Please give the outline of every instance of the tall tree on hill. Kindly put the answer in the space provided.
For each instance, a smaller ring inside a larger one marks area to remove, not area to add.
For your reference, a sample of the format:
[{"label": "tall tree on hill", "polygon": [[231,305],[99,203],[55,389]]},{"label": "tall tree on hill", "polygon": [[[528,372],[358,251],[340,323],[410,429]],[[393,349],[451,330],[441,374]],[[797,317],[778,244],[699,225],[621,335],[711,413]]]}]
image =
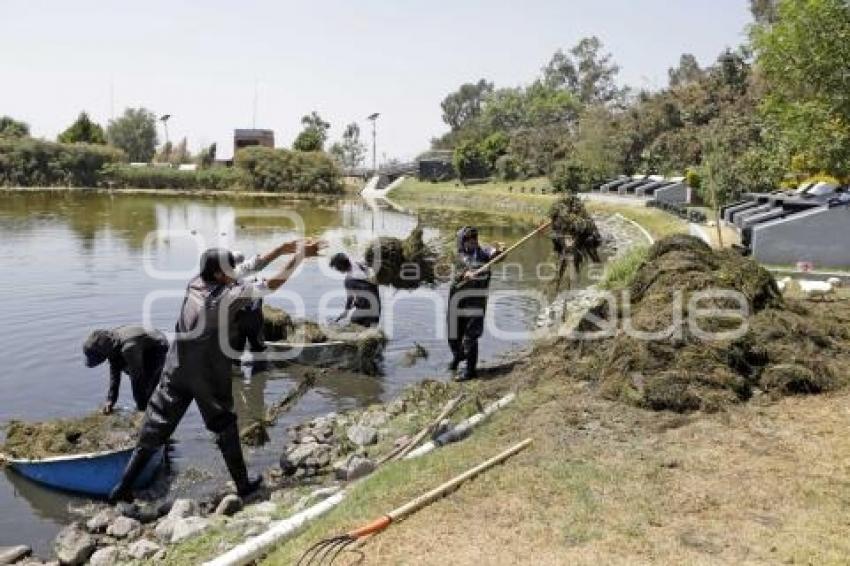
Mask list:
[{"label": "tall tree on hill", "polygon": [[674,88],[683,85],[690,84],[698,81],[705,75],[694,55],[689,53],[681,54],[679,63],[677,67],[668,69],[669,87]]},{"label": "tall tree on hill", "polygon": [[0,119],[0,137],[13,138],[20,138],[29,136],[29,127],[26,123],[15,120],[8,116],[2,116]]},{"label": "tall tree on hill", "polygon": [[154,114],[144,108],[127,108],[122,116],[109,122],[107,130],[107,138],[110,144],[123,150],[131,162],[148,162],[155,156],[157,143],[156,118]]},{"label": "tall tree on hill", "polygon": [[583,39],[567,53],[562,50],[557,50],[543,70],[543,83],[551,88],[565,90],[574,94],[585,105],[599,104],[607,104],[621,100],[626,90],[617,86],[616,80],[620,67],[614,62],[611,54],[603,51],[603,45],[600,39],[593,36]]},{"label": "tall tree on hill", "polygon": [[103,128],[98,124],[92,121],[86,112],[81,112],[74,123],[58,136],[57,141],[61,143],[81,143],[102,144],[106,144],[106,137]]},{"label": "tall tree on hill", "polygon": [[460,86],[458,90],[445,97],[441,104],[443,121],[454,131],[458,130],[480,115],[484,99],[493,91],[494,83],[481,79],[476,83],[466,83]]}]

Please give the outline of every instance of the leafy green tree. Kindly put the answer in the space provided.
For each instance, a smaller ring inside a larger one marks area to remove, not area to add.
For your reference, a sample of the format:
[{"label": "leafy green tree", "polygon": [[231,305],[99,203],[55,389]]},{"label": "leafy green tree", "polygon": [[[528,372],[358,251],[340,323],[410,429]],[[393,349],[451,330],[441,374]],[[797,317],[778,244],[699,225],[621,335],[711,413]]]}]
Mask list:
[{"label": "leafy green tree", "polygon": [[103,128],[98,124],[92,121],[86,112],[81,112],[74,123],[58,136],[57,141],[61,143],[81,143],[102,144],[106,144],[106,137]]},{"label": "leafy green tree", "polygon": [[301,122],[304,128],[296,138],[293,144],[293,149],[300,151],[322,151],[327,138],[327,133],[330,127],[330,123],[324,121],[315,110],[309,114],[302,117]]},{"label": "leafy green tree", "polygon": [[443,121],[453,130],[458,130],[462,128],[480,114],[483,102],[488,95],[493,92],[493,83],[481,78],[477,83],[466,83],[460,86],[458,90],[448,95],[441,103]]},{"label": "leafy green tree", "polygon": [[750,0],[750,10],[757,24],[770,24],[775,22],[778,16],[777,9],[777,0]]},{"label": "leafy green tree", "polygon": [[842,177],[850,173],[850,84],[846,63],[850,60],[850,10],[846,0],[778,0],[776,21],[771,24],[763,23],[752,28],[757,65],[768,87],[761,109],[766,119],[770,139],[787,153],[792,167],[802,173],[822,172]]},{"label": "leafy green tree", "polygon": [[486,160],[481,151],[479,144],[473,141],[464,141],[455,148],[453,155],[453,164],[461,180],[471,178],[479,178],[488,175],[488,168]]},{"label": "leafy green tree", "polygon": [[143,108],[127,108],[122,116],[109,122],[107,130],[107,138],[110,144],[124,151],[131,162],[149,162],[155,155],[158,138],[156,128],[156,116],[148,110]]},{"label": "leafy green tree", "polygon": [[704,73],[694,55],[689,53],[681,54],[679,65],[675,68],[668,69],[669,84],[671,88],[697,82],[703,78]]},{"label": "leafy green tree", "polygon": [[567,53],[559,49],[542,70],[544,84],[550,88],[564,90],[572,93],[584,104],[605,104],[620,101],[626,92],[615,84],[620,67],[613,62],[612,55],[603,51],[603,45],[600,39],[594,36],[583,39]]},{"label": "leafy green tree", "polygon": [[2,116],[0,119],[0,137],[11,138],[23,138],[29,136],[29,127],[26,123],[14,120],[14,119],[8,116]]},{"label": "leafy green tree", "polygon": [[351,123],[346,127],[341,141],[334,143],[330,149],[330,153],[334,156],[341,165],[346,168],[355,168],[359,166],[363,163],[367,151],[367,147],[360,139],[360,129],[357,123]]},{"label": "leafy green tree", "polygon": [[506,153],[508,149],[510,141],[507,135],[501,132],[497,132],[492,134],[480,142],[479,149],[481,156],[487,166],[488,170],[492,170],[495,166],[497,159]]}]

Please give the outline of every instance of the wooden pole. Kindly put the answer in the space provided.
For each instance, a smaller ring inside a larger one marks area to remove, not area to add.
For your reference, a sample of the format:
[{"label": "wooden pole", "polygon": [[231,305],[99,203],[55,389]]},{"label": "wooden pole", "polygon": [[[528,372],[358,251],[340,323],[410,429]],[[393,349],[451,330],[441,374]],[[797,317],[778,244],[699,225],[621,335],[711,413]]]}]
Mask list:
[{"label": "wooden pole", "polygon": [[395,509],[387,514],[391,521],[398,521],[414,513],[427,505],[451,492],[464,482],[500,463],[528,447],[532,442],[532,438],[528,438],[490,459],[409,502]]},{"label": "wooden pole", "polygon": [[[482,266],[473,271],[471,278],[476,277],[491,267],[496,263],[502,260],[510,253],[537,234],[551,225],[552,221],[550,220],[541,225],[515,243],[506,249],[496,257],[492,259]],[[459,288],[466,284],[467,279],[461,282],[456,286]]]}]

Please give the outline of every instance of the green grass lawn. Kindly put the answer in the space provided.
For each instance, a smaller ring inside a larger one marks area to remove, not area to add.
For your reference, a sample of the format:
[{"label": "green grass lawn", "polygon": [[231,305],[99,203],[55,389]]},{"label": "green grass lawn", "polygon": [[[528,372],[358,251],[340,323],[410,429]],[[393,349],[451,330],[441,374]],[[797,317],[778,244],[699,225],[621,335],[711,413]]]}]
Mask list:
[{"label": "green grass lawn", "polygon": [[[395,201],[413,208],[438,208],[456,210],[487,210],[527,216],[532,215],[544,217],[556,197],[547,178],[541,177],[522,181],[503,182],[493,181],[476,185],[465,186],[456,181],[435,183],[419,181],[413,178],[407,179],[388,196]],[[587,201],[586,206],[590,212],[613,214],[618,213],[640,224],[656,239],[675,233],[688,232],[688,224],[681,219],[658,209],[608,203]]]}]

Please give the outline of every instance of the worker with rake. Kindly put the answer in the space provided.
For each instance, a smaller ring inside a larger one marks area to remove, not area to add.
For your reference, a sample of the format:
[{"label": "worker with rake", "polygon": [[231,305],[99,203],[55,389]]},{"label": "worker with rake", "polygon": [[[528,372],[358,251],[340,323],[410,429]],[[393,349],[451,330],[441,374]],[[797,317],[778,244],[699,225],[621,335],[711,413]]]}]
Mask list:
[{"label": "worker with rake", "polygon": [[478,239],[478,228],[464,225],[457,233],[457,276],[450,288],[448,304],[448,342],[453,356],[449,366],[450,371],[457,371],[461,361],[467,361],[463,373],[455,379],[459,381],[475,378],[478,358],[478,341],[483,332],[487,301],[487,296],[491,275],[490,269],[481,270],[480,268],[503,253],[501,245],[494,248],[480,246]]}]

